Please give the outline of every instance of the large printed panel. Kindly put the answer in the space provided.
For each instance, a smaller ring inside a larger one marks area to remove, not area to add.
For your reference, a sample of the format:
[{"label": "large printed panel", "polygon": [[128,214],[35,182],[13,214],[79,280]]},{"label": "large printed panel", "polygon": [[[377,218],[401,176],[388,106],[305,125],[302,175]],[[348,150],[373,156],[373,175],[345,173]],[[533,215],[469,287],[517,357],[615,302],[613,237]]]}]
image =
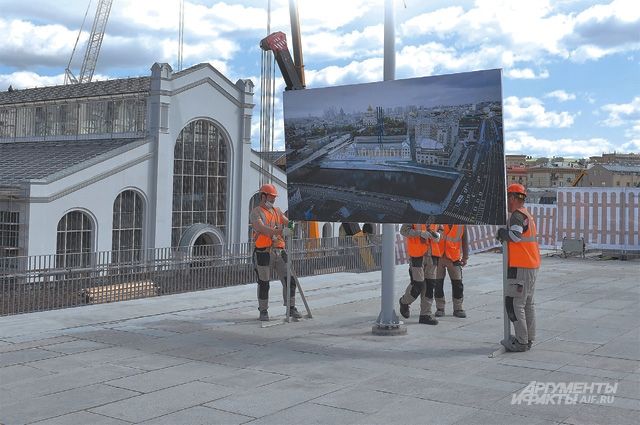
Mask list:
[{"label": "large printed panel", "polygon": [[505,224],[504,160],[501,80],[500,69],[466,73],[327,88],[290,91],[284,93],[284,112],[289,208],[290,219],[343,222],[408,223],[501,224]]}]

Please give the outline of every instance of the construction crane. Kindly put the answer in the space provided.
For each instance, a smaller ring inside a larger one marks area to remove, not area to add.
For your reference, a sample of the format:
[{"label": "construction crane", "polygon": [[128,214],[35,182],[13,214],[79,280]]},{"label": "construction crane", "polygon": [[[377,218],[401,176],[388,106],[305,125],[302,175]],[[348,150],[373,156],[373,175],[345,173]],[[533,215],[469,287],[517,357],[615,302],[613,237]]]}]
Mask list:
[{"label": "construction crane", "polygon": [[275,58],[286,84],[286,90],[297,90],[305,88],[297,71],[294,63],[287,46],[286,35],[282,32],[275,32],[262,39],[259,46],[266,51],[273,51]]},{"label": "construction crane", "polygon": [[91,5],[90,1],[79,33],[67,66],[65,70],[65,84],[73,84],[90,82],[94,73],[105,30],[113,0],[99,0],[97,6],[92,28],[88,41],[84,57],[78,77],[74,75],[70,68],[77,47],[78,41],[82,32],[87,15]]},{"label": "construction crane", "polygon": [[303,64],[297,4],[295,0],[290,0],[289,4],[291,25],[294,54],[293,60],[287,46],[286,35],[282,32],[275,32],[262,39],[259,46],[265,51],[272,51],[286,85],[286,90],[297,90],[305,88],[304,64]]},{"label": "construction crane", "polygon": [[[260,46],[264,53],[272,51],[286,85],[285,90],[300,90],[305,88],[305,78],[302,52],[298,11],[296,0],[289,0],[289,7],[294,57],[292,58],[287,45],[286,35],[282,32],[275,32],[270,34],[261,40]],[[307,230],[307,235],[311,240],[320,237],[318,222],[314,221],[306,222]],[[272,133],[268,127],[273,127],[273,116],[270,110],[266,115],[265,126],[264,124],[265,133],[271,137]],[[273,90],[272,82],[268,82],[262,86]],[[263,144],[263,150],[272,148],[272,144]],[[268,68],[263,68],[263,75],[272,71]],[[274,99],[272,90],[270,94],[270,100]],[[266,57],[263,54],[263,63]]]}]

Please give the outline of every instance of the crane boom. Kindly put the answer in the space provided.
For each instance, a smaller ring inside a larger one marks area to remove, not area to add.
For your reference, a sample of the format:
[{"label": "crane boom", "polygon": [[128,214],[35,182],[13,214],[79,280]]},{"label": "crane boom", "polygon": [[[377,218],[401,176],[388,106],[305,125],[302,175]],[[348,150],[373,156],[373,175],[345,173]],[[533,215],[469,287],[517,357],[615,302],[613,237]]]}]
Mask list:
[{"label": "crane boom", "polygon": [[81,83],[90,82],[93,76],[96,66],[98,57],[105,31],[113,0],[99,0],[97,6],[92,28],[87,45],[79,76],[76,78],[71,71],[67,67],[65,80],[72,83]]},{"label": "crane boom", "polygon": [[292,44],[294,63],[295,68],[302,85],[304,87],[306,86],[305,81],[304,65],[303,60],[300,32],[298,9],[296,0],[290,0],[289,5],[291,26]]},{"label": "crane boom", "polygon": [[303,89],[304,86],[296,69],[287,45],[286,36],[283,32],[275,32],[262,39],[259,46],[266,51],[272,50],[286,85],[286,90],[296,90]]}]

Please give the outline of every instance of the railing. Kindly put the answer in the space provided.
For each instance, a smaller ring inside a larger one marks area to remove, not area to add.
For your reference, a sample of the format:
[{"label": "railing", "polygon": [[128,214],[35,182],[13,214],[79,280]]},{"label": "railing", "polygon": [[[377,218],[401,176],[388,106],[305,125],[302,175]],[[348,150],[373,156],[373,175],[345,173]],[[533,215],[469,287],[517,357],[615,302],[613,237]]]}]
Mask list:
[{"label": "railing", "polygon": [[[108,252],[4,258],[0,258],[0,315],[9,315],[154,296],[209,289],[250,283],[256,281],[252,260],[253,246],[249,243],[229,246],[195,246],[188,250],[173,248],[154,249],[141,252]],[[379,270],[381,250],[380,238],[375,236],[365,237],[355,237],[294,240],[289,250],[293,267],[299,277],[340,272],[362,272]],[[124,262],[124,258],[138,258]],[[64,267],[70,264],[74,267]]]},{"label": "railing", "polygon": [[[160,248],[137,253],[120,251],[116,254],[109,252],[24,257],[0,258],[0,315],[5,315],[61,308],[206,289],[250,283],[255,281],[252,259],[253,246],[245,243],[228,246],[197,246],[185,251],[175,248]],[[540,248],[560,250],[563,239],[571,238],[584,240],[587,249],[614,250],[625,255],[640,254],[640,188],[614,188],[558,188],[558,205],[526,205],[536,218]],[[299,277],[339,272],[362,272],[379,270],[381,262],[381,244],[379,236],[368,235],[342,238],[302,239],[293,241],[290,251],[293,266]],[[467,226],[471,253],[499,247],[495,237],[497,226],[484,225],[480,226]],[[408,259],[404,237],[396,234],[396,264],[406,263]],[[129,262],[124,258],[136,258]]]}]

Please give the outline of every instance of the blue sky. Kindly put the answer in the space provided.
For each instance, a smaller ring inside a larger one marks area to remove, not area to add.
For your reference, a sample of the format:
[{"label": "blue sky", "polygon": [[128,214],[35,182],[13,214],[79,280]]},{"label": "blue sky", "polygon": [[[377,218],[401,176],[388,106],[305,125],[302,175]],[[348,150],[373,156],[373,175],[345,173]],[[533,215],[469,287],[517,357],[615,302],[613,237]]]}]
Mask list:
[{"label": "blue sky", "polygon": [[[585,157],[611,151],[640,153],[640,10],[636,0],[596,1],[496,0],[454,1],[396,0],[396,79],[498,68],[503,69],[503,89],[506,153],[539,156]],[[298,0],[307,86],[313,88],[382,80],[384,0]],[[89,0],[47,1],[43,0],[0,0],[0,90],[60,84],[85,12]],[[222,1],[185,0],[185,28],[184,67],[208,61],[230,79],[250,78],[259,86],[261,53],[258,44],[267,32],[267,0]],[[147,75],[153,62],[167,62],[176,68],[177,58],[179,0],[114,0],[94,79]],[[288,0],[271,0],[271,31],[290,33]],[[275,147],[283,147],[282,99],[279,94],[276,104]],[[253,146],[258,147],[259,104],[254,113]],[[73,69],[77,74],[85,44],[81,43]],[[93,9],[85,25],[84,42],[93,18]],[[276,92],[281,92],[284,84],[279,77]]]}]

